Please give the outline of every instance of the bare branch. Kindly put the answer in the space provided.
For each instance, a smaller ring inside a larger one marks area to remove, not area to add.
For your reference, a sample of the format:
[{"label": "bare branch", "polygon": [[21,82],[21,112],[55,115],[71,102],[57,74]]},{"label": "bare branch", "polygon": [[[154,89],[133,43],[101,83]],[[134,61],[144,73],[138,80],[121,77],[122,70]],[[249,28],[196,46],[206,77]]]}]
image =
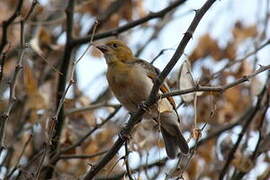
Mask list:
[{"label": "bare branch", "polygon": [[14,173],[19,167],[19,164],[21,159],[25,152],[26,148],[29,144],[30,143],[32,138],[32,133],[28,138],[24,145],[23,146],[22,150],[20,154],[14,167],[8,175],[7,177],[9,180]]},{"label": "bare branch", "polygon": [[18,4],[17,5],[16,9],[12,15],[8,20],[4,21],[3,22],[3,27],[2,27],[3,29],[0,47],[0,53],[1,55],[4,48],[7,43],[7,34],[9,25],[12,24],[13,21],[20,15],[23,3],[23,0],[19,0]]},{"label": "bare branch", "polygon": [[106,153],[108,151],[106,150],[104,151],[89,155],[83,155],[85,154],[81,155],[76,155],[78,154],[72,155],[63,155],[59,156],[59,160],[75,159],[87,159],[94,158],[98,156],[100,156]]},{"label": "bare branch", "polygon": [[252,73],[252,74],[244,76],[241,78],[229,84],[222,86],[210,87],[212,86],[199,86],[199,85],[193,88],[182,90],[178,90],[167,93],[161,95],[162,98],[165,98],[170,96],[174,96],[191,93],[194,92],[199,92],[199,91],[203,92],[207,91],[214,92],[219,92],[221,93],[228,89],[229,89],[243,83],[244,82],[248,81],[252,78],[253,78],[260,73],[261,73],[270,69],[270,65],[266,65],[268,66],[262,66],[257,70]]},{"label": "bare branch", "polygon": [[4,146],[5,130],[7,121],[8,121],[10,114],[16,100],[15,93],[15,89],[18,75],[22,69],[22,63],[24,56],[25,52],[24,31],[24,21],[21,21],[20,24],[20,52],[19,57],[16,64],[15,70],[13,74],[13,76],[10,82],[9,83],[10,86],[9,91],[9,101],[7,109],[0,117],[0,140],[1,150]]},{"label": "bare branch", "polygon": [[103,108],[108,107],[117,108],[121,106],[120,104],[109,104],[105,102],[101,103],[95,104],[91,104],[91,105],[79,108],[76,108],[68,110],[67,111],[65,114],[66,116],[71,115],[75,113],[77,113],[87,111],[92,111],[97,109],[100,108],[105,107]]},{"label": "bare branch", "polygon": [[124,159],[126,167],[126,171],[128,176],[130,180],[134,180],[131,174],[130,170],[129,161],[128,157],[130,152],[128,148],[128,141],[126,141],[125,144],[125,155]]}]

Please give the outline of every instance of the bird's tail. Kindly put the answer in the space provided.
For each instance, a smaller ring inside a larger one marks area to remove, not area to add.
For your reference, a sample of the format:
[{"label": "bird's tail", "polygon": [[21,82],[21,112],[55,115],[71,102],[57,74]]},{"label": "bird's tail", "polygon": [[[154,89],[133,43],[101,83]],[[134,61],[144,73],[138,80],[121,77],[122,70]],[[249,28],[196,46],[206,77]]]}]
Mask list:
[{"label": "bird's tail", "polygon": [[159,114],[161,115],[159,116],[160,120],[160,126],[161,131],[164,141],[167,154],[169,158],[175,158],[177,154],[179,149],[180,149],[181,152],[185,154],[188,154],[189,150],[189,147],[179,128],[178,119],[178,118],[175,112],[173,111],[165,111]]}]

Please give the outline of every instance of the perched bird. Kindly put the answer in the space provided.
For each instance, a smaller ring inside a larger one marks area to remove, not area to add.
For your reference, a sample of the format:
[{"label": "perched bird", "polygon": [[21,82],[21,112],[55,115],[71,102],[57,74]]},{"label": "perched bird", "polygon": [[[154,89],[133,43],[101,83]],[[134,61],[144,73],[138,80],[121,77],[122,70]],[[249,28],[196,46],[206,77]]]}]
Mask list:
[{"label": "perched bird", "polygon": [[[130,48],[123,42],[119,40],[108,40],[105,44],[96,46],[104,55],[108,68],[106,76],[111,90],[123,106],[130,112],[136,112],[140,104],[142,104],[148,97],[152,89],[154,80],[158,77],[160,71],[149,63],[134,56]],[[156,104],[151,106],[144,116],[144,118],[155,120],[159,125],[164,141],[167,154],[169,158],[175,158],[179,148],[183,154],[189,153],[189,147],[179,128],[179,123],[178,119],[179,117],[175,109],[175,103],[172,97],[168,97],[159,100]],[[160,93],[164,93],[169,92],[169,87],[164,83],[160,88]]]}]

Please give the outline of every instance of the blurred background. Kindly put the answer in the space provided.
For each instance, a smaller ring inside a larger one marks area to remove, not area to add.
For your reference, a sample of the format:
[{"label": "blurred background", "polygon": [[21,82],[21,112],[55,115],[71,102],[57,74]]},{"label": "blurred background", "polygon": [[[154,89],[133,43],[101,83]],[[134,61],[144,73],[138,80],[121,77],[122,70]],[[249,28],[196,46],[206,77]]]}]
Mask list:
[{"label": "blurred background", "polygon": [[[106,79],[106,64],[101,52],[89,44],[92,38],[94,44],[103,44],[107,39],[118,38],[125,41],[137,57],[152,63],[161,70],[166,66],[194,17],[195,13],[206,1],[188,0],[74,0],[73,23],[66,15],[69,0],[0,0],[0,50],[1,66],[0,95],[1,131],[0,136],[2,145],[0,159],[1,171],[0,176],[4,179],[79,179],[109,150],[118,136],[120,130],[128,120],[130,115],[117,101],[109,89]],[[179,96],[175,96],[181,118],[181,129],[191,148],[190,155],[173,160],[167,160],[162,139],[158,127],[153,126],[151,122],[145,121],[135,126],[129,141],[99,173],[97,179],[183,179],[187,180],[200,179],[218,179],[224,171],[225,164],[230,161],[225,173],[227,179],[270,179],[270,151],[269,69],[248,80],[220,93],[214,92],[198,93],[196,107],[193,100],[186,102]],[[179,90],[181,78],[189,82],[190,77],[180,76],[180,67],[185,60],[189,60],[193,82],[202,86],[224,86],[248,75],[259,69],[270,64],[270,32],[269,28],[270,14],[270,0],[223,0],[215,2],[202,19],[177,64],[169,75],[167,82],[172,90]],[[135,25],[131,23],[148,16],[156,12],[163,12],[162,16],[150,18]],[[192,132],[197,128],[203,128],[198,141]],[[6,29],[5,22],[15,13],[15,17]],[[72,38],[66,39],[72,28]],[[196,128],[194,122],[195,112],[197,116]],[[235,148],[233,156],[229,153]]]}]

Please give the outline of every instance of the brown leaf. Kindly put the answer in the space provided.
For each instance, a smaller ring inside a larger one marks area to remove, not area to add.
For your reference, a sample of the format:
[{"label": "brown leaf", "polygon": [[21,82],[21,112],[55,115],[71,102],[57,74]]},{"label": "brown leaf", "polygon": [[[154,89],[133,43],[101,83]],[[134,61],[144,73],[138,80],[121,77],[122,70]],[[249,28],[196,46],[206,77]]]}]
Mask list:
[{"label": "brown leaf", "polygon": [[213,140],[211,140],[209,141],[203,145],[201,146],[203,147],[198,148],[198,155],[202,158],[203,158],[206,163],[210,163],[214,160],[215,154],[214,150],[215,148],[215,141]]},{"label": "brown leaf", "polygon": [[254,166],[254,164],[249,157],[239,152],[237,152],[232,162],[232,163],[239,171],[244,172],[249,172]]},{"label": "brown leaf", "polygon": [[[236,112],[241,112],[250,104],[250,100],[249,95],[250,94],[244,93],[245,89],[245,87],[237,86],[232,88],[231,88],[225,91],[224,95],[226,99],[227,102],[231,104],[233,109],[233,113]],[[241,102],[241,106],[239,106],[239,102]]]},{"label": "brown leaf", "polygon": [[36,94],[38,91],[38,87],[36,77],[35,79],[34,74],[32,70],[29,65],[25,64],[24,67],[24,77],[23,75],[24,79],[24,84],[27,95],[30,96]]},{"label": "brown leaf", "polygon": [[232,31],[236,44],[238,44],[242,42],[244,40],[250,37],[256,37],[257,33],[257,29],[256,25],[248,26],[245,27],[240,21],[239,21],[235,23],[235,26],[233,30]]},{"label": "brown leaf", "polygon": [[[184,90],[189,89],[195,87],[195,83],[193,77],[192,78],[191,66],[188,60],[185,60],[181,66],[179,72],[179,90]],[[194,100],[195,96],[196,93],[187,93],[189,94],[185,94],[181,95],[182,100],[186,103],[190,103]]]},{"label": "brown leaf", "polygon": [[38,119],[37,110],[44,109],[47,107],[46,103],[43,97],[38,88],[38,85],[36,77],[35,78],[34,73],[32,70],[29,65],[25,64],[24,67],[24,73],[23,75],[24,79],[24,83],[25,91],[27,95],[26,103],[25,108],[26,106],[26,111],[30,113],[29,116],[28,121],[32,123],[33,123]]},{"label": "brown leaf", "polygon": [[201,36],[198,43],[196,48],[195,49],[191,54],[189,58],[192,64],[193,63],[197,60],[201,58],[202,58],[206,57],[210,55],[212,56],[214,60],[219,60],[223,57],[223,53],[218,45],[217,41],[212,38],[209,34],[204,34],[206,35]]},{"label": "brown leaf", "polygon": [[230,60],[234,60],[236,56],[236,47],[234,43],[235,42],[229,42],[223,51],[224,57],[225,58],[229,59]]},{"label": "brown leaf", "polygon": [[132,9],[134,5],[132,1],[130,0],[126,0],[124,6],[123,4],[123,8],[121,8],[121,12],[119,13],[121,13],[123,18],[127,20],[131,20],[132,16]]}]

